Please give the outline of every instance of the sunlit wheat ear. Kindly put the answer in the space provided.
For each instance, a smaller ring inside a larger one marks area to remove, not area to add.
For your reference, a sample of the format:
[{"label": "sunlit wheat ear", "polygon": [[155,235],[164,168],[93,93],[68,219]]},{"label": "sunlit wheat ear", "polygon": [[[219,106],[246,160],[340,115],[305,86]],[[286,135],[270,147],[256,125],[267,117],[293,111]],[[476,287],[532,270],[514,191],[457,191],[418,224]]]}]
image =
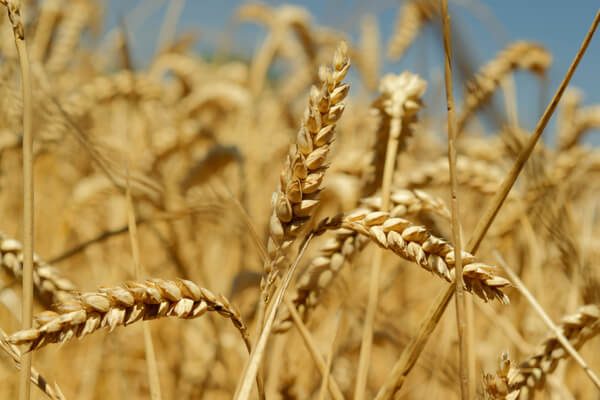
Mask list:
[{"label": "sunlit wheat ear", "polygon": [[315,60],[315,51],[310,32],[310,15],[303,7],[284,5],[274,8],[258,3],[249,3],[240,7],[237,11],[237,18],[241,20],[253,20],[267,26],[269,32],[261,47],[256,53],[250,67],[250,76],[249,83],[252,93],[257,94],[261,91],[269,68],[276,54],[286,50],[289,46],[287,39],[287,32],[293,30],[297,35],[301,45],[311,62]]},{"label": "sunlit wheat ear", "polygon": [[69,2],[69,5],[61,8],[62,12],[62,17],[55,33],[55,38],[52,42],[50,48],[50,54],[46,66],[47,70],[56,73],[62,72],[72,60],[80,39],[84,30],[90,24],[94,12],[93,7],[97,7],[93,3],[86,0],[84,1],[77,1]]},{"label": "sunlit wheat ear", "polygon": [[361,35],[359,46],[356,53],[360,56],[356,60],[356,64],[361,73],[364,82],[368,89],[375,90],[378,82],[381,65],[381,51],[380,46],[381,40],[377,20],[375,16],[368,14],[361,19],[360,27]]},{"label": "sunlit wheat ear", "polygon": [[[456,165],[457,175],[459,184],[481,194],[492,195],[497,191],[501,184],[505,172],[497,164],[461,156],[458,156]],[[449,177],[448,173],[449,169],[447,159],[445,157],[421,163],[413,168],[398,172],[395,177],[394,184],[396,187],[409,189],[437,187],[449,184]],[[509,198],[517,195],[511,192]]]},{"label": "sunlit wheat ear", "polygon": [[57,312],[47,311],[35,317],[37,328],[16,332],[9,337],[11,344],[24,345],[26,351],[36,350],[50,343],[64,343],[75,337],[81,338],[105,327],[112,331],[118,326],[126,326],[138,321],[156,319],[170,316],[183,319],[191,319],[199,317],[208,311],[217,313],[230,320],[239,331],[245,343],[249,348],[249,341],[246,325],[242,320],[238,309],[225,298],[186,280],[171,281],[159,279],[154,279],[144,282],[130,282],[121,286],[110,288],[100,288],[99,292],[82,293],[72,300],[55,306]]},{"label": "sunlit wheat ear", "polygon": [[[552,335],[541,344],[539,353],[521,363],[518,367],[511,363],[506,353],[501,354],[500,367],[495,375],[484,374],[484,388],[492,400],[500,400],[529,399],[534,396],[535,391],[543,388],[548,376],[557,368],[560,360],[569,358],[569,354],[560,343],[555,335]],[[598,305],[591,304],[581,307],[577,313],[564,317],[559,327],[562,333],[575,348],[579,348],[591,339],[600,334],[600,309]]]},{"label": "sunlit wheat ear", "polygon": [[[555,336],[551,334],[541,345],[538,353],[520,364],[516,376],[512,379],[511,386],[514,390],[520,389],[523,394],[528,394],[543,387],[547,375],[552,373],[557,367],[560,360],[567,359],[570,355],[563,347]],[[576,349],[582,346],[591,339],[600,334],[600,308],[596,303],[580,307],[577,313],[570,315],[564,317],[559,327],[562,333]]]},{"label": "sunlit wheat ear", "polygon": [[[346,217],[342,226],[368,237],[381,247],[385,248],[435,274],[449,282],[453,281],[454,264],[455,260],[453,247],[445,241],[432,235],[424,227],[415,225],[403,218],[392,218],[389,213],[360,210]],[[501,289],[510,286],[509,281],[496,275],[496,268],[476,261],[475,256],[463,251],[463,277],[467,291],[471,292],[485,301],[496,300],[505,304],[509,304],[509,298]]]},{"label": "sunlit wheat ear", "polygon": [[423,104],[421,99],[427,86],[426,82],[417,75],[408,72],[404,72],[398,75],[388,74],[381,79],[379,90],[381,94],[373,101],[372,113],[378,117],[378,127],[371,157],[371,165],[366,175],[362,190],[364,195],[371,195],[382,185],[386,155],[390,133],[393,128],[398,137],[398,144],[395,156],[405,150],[408,140],[412,136],[417,117],[417,113]]},{"label": "sunlit wheat ear", "polygon": [[504,351],[500,356],[498,362],[498,368],[495,374],[489,374],[487,373],[483,375],[483,386],[489,400],[516,400],[520,394],[520,390],[512,387],[517,371],[512,364],[508,352]]},{"label": "sunlit wheat ear", "polygon": [[475,111],[489,100],[499,85],[502,79],[509,73],[517,69],[523,69],[539,75],[544,74],[549,67],[552,61],[552,56],[547,50],[538,44],[522,41],[518,41],[508,46],[493,59],[483,66],[473,79],[466,83],[466,92],[462,107],[460,107],[457,120],[457,133],[460,134],[469,118],[473,115]]},{"label": "sunlit wheat ear", "polygon": [[395,60],[401,59],[407,49],[413,42],[426,24],[439,12],[439,2],[430,0],[410,0],[404,2],[398,14],[394,27],[394,31],[387,45],[387,54],[390,59]]},{"label": "sunlit wheat ear", "polygon": [[[344,227],[333,232],[334,236],[327,241],[320,249],[320,255],[314,258],[296,284],[293,302],[299,313],[304,319],[308,318],[310,311],[320,305],[320,295],[329,288],[347,262],[359,254],[366,245],[370,242],[368,238]],[[396,218],[415,216],[424,213],[430,213],[438,215],[446,220],[450,220],[450,214],[444,202],[440,199],[431,196],[424,192],[400,189],[392,192],[390,200],[391,206],[390,215]],[[362,206],[375,211],[380,209],[382,200],[380,196],[371,196],[361,200]],[[278,331],[286,331],[291,325],[291,318],[288,312],[281,312],[278,323]]]},{"label": "sunlit wheat ear", "polygon": [[558,150],[562,151],[569,150],[578,144],[580,140],[588,130],[596,129],[600,128],[600,105],[595,105],[581,108],[582,95],[579,91],[573,90],[566,93],[559,115],[559,121],[557,122]]},{"label": "sunlit wheat ear", "polygon": [[[36,296],[40,302],[46,306],[50,306],[54,303],[63,302],[73,298],[73,291],[77,288],[72,282],[61,274],[59,270],[47,264],[37,256],[34,256],[33,282]],[[7,237],[0,232],[0,267],[16,278],[21,279],[23,272],[23,246],[19,241]]]},{"label": "sunlit wheat ear", "polygon": [[347,46],[343,42],[336,51],[331,69],[323,67],[320,71],[321,87],[311,89],[308,106],[305,111],[301,127],[298,133],[295,147],[287,157],[284,169],[281,173],[278,189],[272,196],[272,210],[269,223],[269,236],[267,248],[269,260],[265,263],[261,287],[264,299],[268,298],[272,285],[280,270],[286,262],[285,255],[304,225],[319,205],[319,196],[322,181],[326,171],[330,144],[334,140],[336,124],[345,109],[344,100],[349,90],[349,85],[342,82],[350,66],[350,61],[347,55]]}]

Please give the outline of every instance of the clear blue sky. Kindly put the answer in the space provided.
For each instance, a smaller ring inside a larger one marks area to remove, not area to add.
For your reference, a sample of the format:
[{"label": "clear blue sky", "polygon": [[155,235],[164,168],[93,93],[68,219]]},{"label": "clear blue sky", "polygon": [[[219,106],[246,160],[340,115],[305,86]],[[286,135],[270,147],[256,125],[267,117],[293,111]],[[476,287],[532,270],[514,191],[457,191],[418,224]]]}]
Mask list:
[{"label": "clear blue sky", "polygon": [[[539,42],[552,52],[554,58],[549,77],[548,98],[555,91],[589,28],[600,3],[598,0],[492,0],[488,1],[462,0],[449,0],[453,26],[459,28],[466,43],[454,41],[453,46],[466,46],[472,55],[477,67],[491,58],[509,42],[519,39]],[[370,13],[377,17],[384,44],[389,39],[401,0],[369,1],[309,0],[286,2],[304,6],[312,13],[316,24],[330,26],[346,32],[356,39],[358,32],[358,22],[363,14]],[[178,32],[194,31],[199,33],[198,50],[210,50],[215,47],[225,30],[231,29],[231,17],[234,11],[244,1],[224,0],[187,0],[178,27]],[[400,63],[384,63],[384,72],[400,72],[406,69],[417,72],[429,80],[435,71],[441,71],[442,61],[442,50],[430,31],[412,47]],[[600,104],[600,37],[595,37],[570,84],[584,90],[584,104]],[[138,66],[142,67],[156,46],[158,33],[168,2],[157,0],[141,0],[148,5],[155,3],[163,3],[141,24],[133,24],[134,51]],[[540,95],[538,81],[526,74],[517,74],[516,79],[521,123],[528,129],[533,128],[540,115]],[[253,25],[245,24],[235,28],[234,51],[240,54],[251,54],[264,35],[264,30]],[[140,2],[136,0],[108,0],[107,5],[107,28],[113,27],[119,19],[132,11]],[[416,71],[423,66],[423,62],[418,58],[427,53],[427,71]],[[596,138],[587,138],[587,143],[600,143]],[[271,0],[264,3],[276,5],[284,2]],[[425,52],[418,46],[428,46],[430,50]]]}]

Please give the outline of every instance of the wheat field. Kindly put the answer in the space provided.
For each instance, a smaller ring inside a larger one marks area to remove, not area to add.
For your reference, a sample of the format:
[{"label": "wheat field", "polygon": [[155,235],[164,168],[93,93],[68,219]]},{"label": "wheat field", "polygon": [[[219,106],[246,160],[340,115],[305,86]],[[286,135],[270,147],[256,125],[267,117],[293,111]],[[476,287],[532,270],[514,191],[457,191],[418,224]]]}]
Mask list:
[{"label": "wheat field", "polygon": [[[398,3],[394,32],[384,38],[373,14],[360,15],[359,38],[319,23],[303,6],[246,2],[231,11],[232,25],[255,24],[266,34],[249,58],[227,53],[199,54],[194,33],[174,34],[184,1],[172,0],[159,32],[160,45],[147,63],[135,62],[126,21],[105,33],[102,27],[106,4],[92,0],[0,0],[0,399],[6,399],[475,399],[597,399],[600,391],[600,268],[594,260],[599,251],[600,150],[583,144],[585,136],[600,130],[600,105],[582,105],[586,88],[573,88],[568,82],[578,63],[586,64],[585,50],[600,20],[600,10],[591,11],[589,35],[572,44],[573,64],[558,87],[547,85],[555,55],[542,45],[521,37],[477,68],[458,51],[462,43],[453,39],[446,0],[406,0]],[[398,62],[427,30],[439,38],[436,48],[447,62],[441,80],[432,80],[416,69],[382,73],[385,60]],[[523,115],[515,85],[516,73],[536,87],[548,86],[543,114]],[[540,120],[535,129],[525,129],[522,119]],[[481,117],[495,121],[492,134]],[[137,12],[152,5],[140,1]]]}]

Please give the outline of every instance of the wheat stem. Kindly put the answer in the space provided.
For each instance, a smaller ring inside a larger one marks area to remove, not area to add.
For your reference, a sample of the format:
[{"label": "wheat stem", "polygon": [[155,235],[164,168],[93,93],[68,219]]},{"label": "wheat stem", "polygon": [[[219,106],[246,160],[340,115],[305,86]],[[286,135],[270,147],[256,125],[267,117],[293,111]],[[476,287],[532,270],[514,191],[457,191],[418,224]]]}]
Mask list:
[{"label": "wheat stem", "polygon": [[297,266],[313,236],[312,232],[304,242],[295,261],[287,271],[282,283],[277,290],[275,298],[271,303],[271,307],[266,317],[260,336],[251,352],[250,357],[244,369],[244,372],[238,384],[234,397],[237,400],[245,400],[249,399],[253,381],[257,375],[260,364],[265,352],[267,342],[272,330],[275,319],[279,306],[282,302],[286,291],[296,270]]},{"label": "wheat stem", "polygon": [[455,140],[456,136],[455,105],[453,94],[452,67],[452,50],[450,28],[450,17],[448,10],[447,0],[441,0],[445,62],[445,83],[447,107],[448,137],[448,155],[450,178],[452,221],[452,235],[455,251],[455,268],[456,308],[457,330],[459,342],[459,349],[460,393],[463,400],[470,400],[469,383],[470,374],[469,367],[469,354],[472,350],[469,346],[467,334],[465,301],[464,290],[461,242],[461,230],[457,189],[456,166],[456,155]]},{"label": "wheat stem", "polygon": [[[385,162],[383,174],[381,196],[381,211],[386,213],[389,209],[391,188],[396,158],[399,149],[411,132],[411,124],[416,120],[416,116],[421,104],[421,98],[426,88],[426,83],[417,76],[406,72],[398,76],[386,75],[382,80],[381,84],[383,113],[390,119],[390,123]],[[373,330],[378,301],[379,279],[383,257],[383,250],[377,250],[375,256],[370,275],[368,299],[360,353],[354,398],[358,400],[364,399],[365,394],[372,347]]]},{"label": "wheat stem", "polygon": [[310,354],[318,368],[323,380],[324,385],[328,386],[331,396],[337,400],[343,400],[344,397],[339,387],[331,375],[330,377],[329,370],[330,362],[326,364],[316,345],[312,336],[304,324],[293,303],[288,297],[284,301],[297,328]]},{"label": "wheat stem", "polygon": [[[33,294],[34,214],[33,161],[32,103],[32,85],[29,58],[21,16],[21,0],[1,0],[0,4],[6,5],[9,19],[12,25],[15,43],[17,50],[21,72],[23,105],[23,185],[24,189],[23,202],[23,226],[24,246],[23,250],[22,311],[22,329],[29,329],[32,325],[33,301]],[[20,375],[19,394],[19,400],[28,400],[30,396],[30,376],[32,360],[31,354],[24,354],[21,360],[22,367]]]}]

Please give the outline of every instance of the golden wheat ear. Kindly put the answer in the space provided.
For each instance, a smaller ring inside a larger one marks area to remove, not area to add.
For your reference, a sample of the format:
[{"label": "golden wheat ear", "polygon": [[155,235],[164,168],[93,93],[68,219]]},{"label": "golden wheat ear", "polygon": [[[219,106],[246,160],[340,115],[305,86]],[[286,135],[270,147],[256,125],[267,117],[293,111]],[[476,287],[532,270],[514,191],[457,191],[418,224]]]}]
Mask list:
[{"label": "golden wheat ear", "polygon": [[310,93],[308,106],[305,110],[301,128],[298,133],[295,147],[287,157],[278,188],[272,198],[272,211],[269,222],[269,235],[267,248],[269,260],[264,264],[264,275],[261,281],[261,289],[264,298],[268,299],[274,280],[285,263],[285,254],[292,245],[303,227],[320,203],[319,195],[325,174],[330,146],[335,136],[336,124],[345,109],[344,101],[349,90],[349,85],[342,82],[350,66],[347,45],[343,42],[335,52],[331,69],[323,67],[319,72],[321,83],[320,88],[313,86]]},{"label": "golden wheat ear", "polygon": [[239,331],[247,347],[250,347],[247,329],[238,309],[223,296],[213,294],[210,290],[200,287],[188,280],[173,281],[158,279],[154,279],[142,282],[129,282],[121,286],[109,288],[102,288],[97,292],[82,293],[70,301],[56,305],[57,312],[48,311],[36,316],[37,328],[16,332],[9,337],[10,343],[25,346],[26,351],[36,350],[52,343],[64,343],[75,337],[83,337],[105,327],[112,331],[118,326],[126,326],[138,321],[156,319],[170,316],[183,319],[197,318],[208,312],[215,312],[230,320]]}]

